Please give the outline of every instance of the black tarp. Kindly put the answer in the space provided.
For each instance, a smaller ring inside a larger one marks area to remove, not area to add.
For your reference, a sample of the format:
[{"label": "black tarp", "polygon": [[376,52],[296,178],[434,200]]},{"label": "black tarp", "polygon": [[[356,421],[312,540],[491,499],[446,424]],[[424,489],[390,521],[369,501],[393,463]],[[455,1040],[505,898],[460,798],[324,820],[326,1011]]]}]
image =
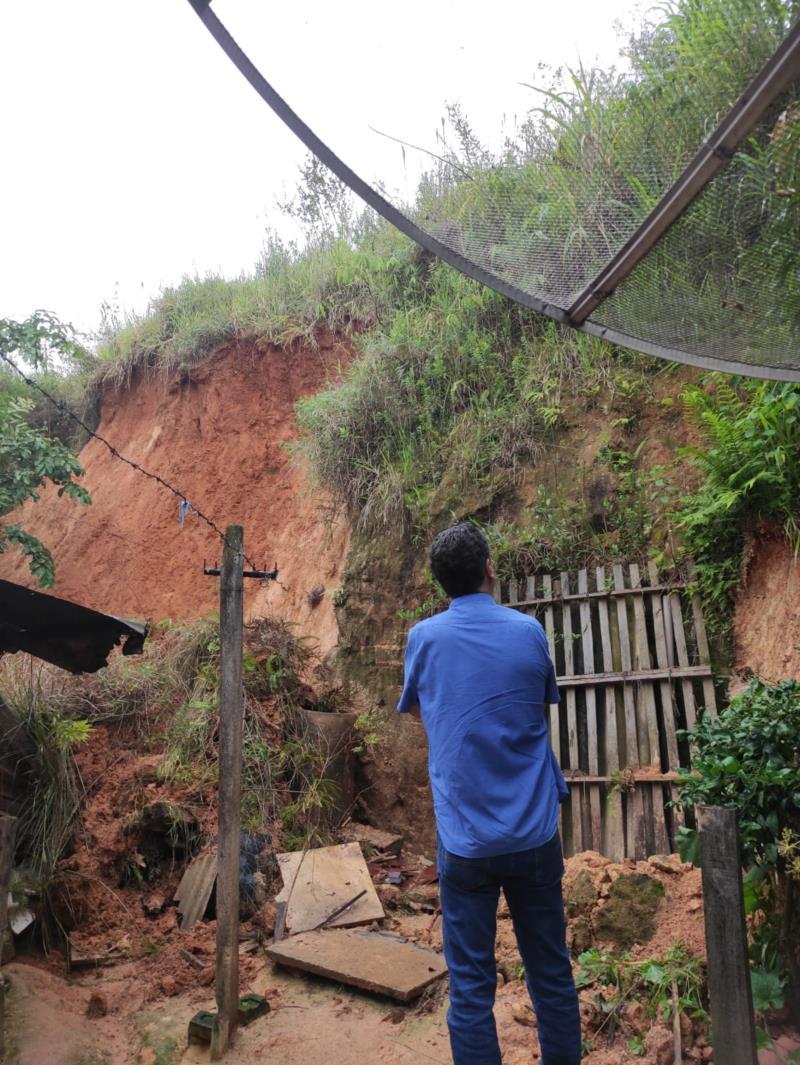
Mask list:
[{"label": "black tarp", "polygon": [[147,633],[147,625],[100,613],[78,604],[26,588],[11,582],[0,580],[0,654],[24,651],[50,662],[73,673],[93,673],[106,665],[109,651],[123,639],[122,651],[124,655],[141,654]]}]

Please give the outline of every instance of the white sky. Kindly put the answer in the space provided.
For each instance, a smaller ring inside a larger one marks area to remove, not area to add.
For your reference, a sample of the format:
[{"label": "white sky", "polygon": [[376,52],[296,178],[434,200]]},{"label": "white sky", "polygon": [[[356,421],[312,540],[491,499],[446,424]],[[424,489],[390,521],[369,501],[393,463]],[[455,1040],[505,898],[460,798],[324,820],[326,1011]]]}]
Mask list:
[{"label": "white sky", "polygon": [[[285,229],[274,200],[293,187],[305,149],[246,84],[183,0],[18,0],[2,4],[0,15],[0,93],[4,155],[0,188],[0,317],[21,318],[42,306],[86,331],[97,328],[104,299],[140,313],[159,288],[189,274],[250,272],[260,252],[266,224]],[[459,101],[479,132],[489,140],[537,102],[519,83],[534,80],[538,63],[617,62],[616,20],[634,26],[635,0],[493,0],[404,0],[403,5],[350,0],[291,0],[216,0],[213,8],[269,80],[303,118],[366,179],[379,178],[402,192],[411,192],[417,168],[408,159],[404,170],[401,147],[371,133],[369,126],[435,150],[435,134],[445,103]]]}]

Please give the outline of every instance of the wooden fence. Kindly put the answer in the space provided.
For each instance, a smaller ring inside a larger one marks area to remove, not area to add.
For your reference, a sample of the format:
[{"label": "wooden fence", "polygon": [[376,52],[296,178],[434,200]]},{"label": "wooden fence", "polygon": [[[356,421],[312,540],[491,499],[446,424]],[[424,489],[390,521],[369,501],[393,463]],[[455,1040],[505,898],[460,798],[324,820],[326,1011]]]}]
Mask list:
[{"label": "wooden fence", "polygon": [[677,732],[693,726],[702,712],[717,714],[707,637],[699,601],[682,583],[662,584],[653,564],[643,574],[638,565],[632,564],[553,576],[537,576],[495,587],[498,601],[536,616],[545,629],[563,700],[548,710],[551,743],[570,787],[570,798],[562,804],[561,829],[566,854],[593,848],[615,860],[671,852],[682,814],[669,806],[678,767],[689,765],[689,749]]}]

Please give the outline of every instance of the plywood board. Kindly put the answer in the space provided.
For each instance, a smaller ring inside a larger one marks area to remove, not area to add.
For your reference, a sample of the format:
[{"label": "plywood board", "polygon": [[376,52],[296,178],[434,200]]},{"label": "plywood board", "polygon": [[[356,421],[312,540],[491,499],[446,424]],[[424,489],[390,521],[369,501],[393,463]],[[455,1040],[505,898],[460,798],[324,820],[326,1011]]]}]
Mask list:
[{"label": "plywood board", "polygon": [[383,918],[385,914],[376,892],[359,844],[349,843],[336,846],[279,854],[278,859],[284,886],[275,903],[287,902],[286,927],[291,935],[315,929],[332,913],[362,891],[367,893],[330,923],[330,927],[339,928],[368,923]]},{"label": "plywood board", "polygon": [[176,890],[174,900],[178,902],[178,910],[181,915],[181,930],[189,930],[204,915],[215,883],[217,871],[217,853],[211,852],[192,861],[186,870]]},{"label": "plywood board", "polygon": [[267,954],[276,963],[301,970],[407,1002],[419,996],[425,987],[445,974],[447,969],[443,956],[432,951],[393,937],[362,931],[325,930],[300,934],[267,948]]}]

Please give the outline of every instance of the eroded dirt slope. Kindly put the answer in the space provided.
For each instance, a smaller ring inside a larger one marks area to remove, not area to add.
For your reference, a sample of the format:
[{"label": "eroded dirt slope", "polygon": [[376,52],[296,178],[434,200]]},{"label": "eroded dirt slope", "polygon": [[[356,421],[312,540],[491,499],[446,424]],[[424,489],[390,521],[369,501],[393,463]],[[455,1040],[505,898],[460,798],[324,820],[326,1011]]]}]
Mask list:
[{"label": "eroded dirt slope", "polygon": [[790,678],[800,679],[800,560],[795,557],[792,546],[778,529],[757,537],[751,544],[743,581],[737,596],[735,616],[735,652],[737,672],[742,680],[753,674],[772,682]]},{"label": "eroded dirt slope", "polygon": [[[258,564],[279,565],[280,586],[246,582],[245,610],[260,613],[269,607],[297,622],[303,634],[317,638],[325,652],[337,641],[330,591],[337,586],[349,534],[344,523],[326,521],[325,497],[311,487],[307,474],[288,448],[298,437],[293,405],[298,398],[317,391],[351,359],[350,347],[323,335],[316,350],[297,347],[287,351],[261,342],[230,343],[190,369],[154,376],[139,375],[129,387],[105,393],[99,430],[121,453],[175,484],[223,529],[227,523],[244,525],[246,553]],[[217,608],[218,580],[203,575],[203,562],[216,563],[220,556],[220,538],[193,513],[179,526],[177,497],[114,458],[101,444],[92,439],[80,454],[93,504],[85,508],[45,490],[39,503],[28,503],[12,516],[49,546],[56,561],[57,581],[53,593],[117,615],[158,620],[165,617],[192,619]],[[18,551],[0,557],[0,577],[35,586]],[[327,592],[315,607],[309,604],[309,593],[319,587]]]}]

